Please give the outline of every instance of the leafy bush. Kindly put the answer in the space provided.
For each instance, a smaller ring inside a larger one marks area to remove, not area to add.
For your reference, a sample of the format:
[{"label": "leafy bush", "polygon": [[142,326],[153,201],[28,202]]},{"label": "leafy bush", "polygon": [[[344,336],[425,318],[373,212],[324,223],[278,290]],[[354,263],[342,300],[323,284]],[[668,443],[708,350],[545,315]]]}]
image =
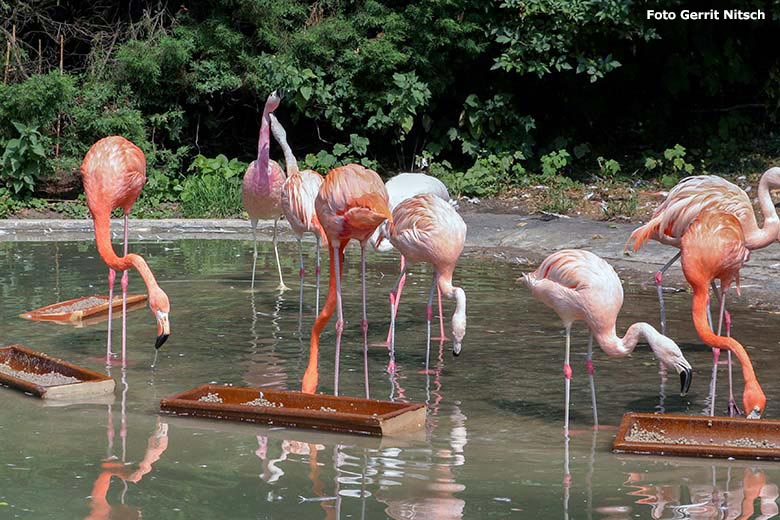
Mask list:
[{"label": "leafy bush", "polygon": [[335,167],[352,163],[358,163],[370,169],[377,170],[378,166],[377,161],[370,159],[365,156],[369,144],[369,140],[356,134],[350,134],[350,141],[347,145],[339,143],[334,145],[331,152],[325,150],[321,150],[316,154],[307,154],[302,162],[303,167],[317,171],[323,174]]},{"label": "leafy bush", "polygon": [[571,156],[564,148],[544,155],[540,159],[542,173],[543,177],[552,177],[558,175],[568,164],[569,166]]},{"label": "leafy bush", "polygon": [[12,122],[19,133],[19,137],[7,140],[1,163],[2,167],[2,178],[7,188],[11,189],[15,195],[31,194],[35,189],[38,181],[48,169],[48,164],[41,136],[36,127],[30,127],[18,122]]},{"label": "leafy bush", "polygon": [[229,160],[221,154],[214,158],[208,158],[201,155],[196,156],[188,170],[194,174],[186,178],[181,186],[181,207],[184,217],[207,217],[216,218],[237,216],[242,212],[241,191],[241,174],[247,169],[247,164],[235,159]]},{"label": "leafy bush", "polygon": [[679,180],[681,175],[689,175],[693,173],[694,169],[693,165],[685,161],[686,152],[686,148],[677,143],[673,148],[669,148],[664,151],[662,158],[656,157],[647,157],[644,162],[645,168],[649,171],[659,170],[662,174],[660,178],[662,185],[668,189],[674,186]]},{"label": "leafy bush", "polygon": [[607,178],[613,178],[621,171],[621,167],[617,160],[611,159],[606,159],[600,155],[597,159],[598,164],[600,173],[601,176]]}]

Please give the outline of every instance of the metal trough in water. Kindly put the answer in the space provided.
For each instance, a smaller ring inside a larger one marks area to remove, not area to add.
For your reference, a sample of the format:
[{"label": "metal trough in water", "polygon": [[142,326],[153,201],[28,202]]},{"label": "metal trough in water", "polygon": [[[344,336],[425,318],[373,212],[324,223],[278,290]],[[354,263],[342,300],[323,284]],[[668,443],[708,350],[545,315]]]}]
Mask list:
[{"label": "metal trough in water", "polygon": [[91,396],[102,396],[113,392],[116,381],[105,375],[34,351],[20,345],[12,345],[0,348],[0,384],[24,391],[40,398],[49,399],[79,399]]},{"label": "metal trough in water", "polygon": [[420,403],[399,403],[341,396],[333,396],[290,391],[272,390],[213,385],[203,385],[162,400],[160,404],[161,411],[178,415],[202,417],[214,419],[251,422],[271,425],[377,436],[404,434],[423,429],[426,419],[426,406]]},{"label": "metal trough in water", "polygon": [[[109,299],[107,295],[95,295],[81,297],[49,305],[20,314],[19,317],[26,319],[40,321],[48,321],[64,323],[85,324],[89,318],[89,323],[96,323],[107,319],[109,304]],[[147,298],[146,294],[127,295],[127,310],[134,310],[143,307]],[[122,300],[121,295],[114,297],[112,310],[121,312]]]},{"label": "metal trough in water", "polygon": [[780,420],[752,419],[720,417],[638,413],[625,413],[613,445],[613,452],[643,454],[771,460],[780,460]]}]

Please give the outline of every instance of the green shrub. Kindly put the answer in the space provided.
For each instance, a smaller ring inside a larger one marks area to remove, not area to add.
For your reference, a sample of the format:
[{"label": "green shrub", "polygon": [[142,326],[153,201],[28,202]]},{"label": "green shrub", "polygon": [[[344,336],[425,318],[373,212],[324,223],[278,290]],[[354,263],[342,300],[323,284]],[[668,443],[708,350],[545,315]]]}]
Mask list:
[{"label": "green shrub", "polygon": [[35,191],[37,181],[42,177],[49,167],[41,136],[36,127],[27,126],[18,122],[12,122],[19,133],[18,137],[8,140],[0,163],[2,167],[2,178],[6,186],[16,195],[28,195]]},{"label": "green shrub", "polygon": [[599,167],[600,175],[605,178],[614,178],[621,170],[621,166],[616,160],[612,159],[606,159],[600,155],[597,159],[597,162]]},{"label": "green shrub", "polygon": [[188,170],[194,174],[186,178],[181,186],[181,206],[182,214],[186,217],[203,217],[220,218],[236,216],[242,212],[241,189],[241,173],[245,172],[247,164],[235,159],[229,160],[221,154],[214,158],[208,158],[201,155],[196,156]]},{"label": "green shrub", "polygon": [[672,188],[680,179],[680,175],[691,175],[694,171],[694,166],[685,161],[686,153],[686,148],[677,143],[673,148],[669,148],[664,151],[661,157],[646,157],[644,161],[644,165],[647,171],[661,173],[660,180],[662,185],[667,189]]}]

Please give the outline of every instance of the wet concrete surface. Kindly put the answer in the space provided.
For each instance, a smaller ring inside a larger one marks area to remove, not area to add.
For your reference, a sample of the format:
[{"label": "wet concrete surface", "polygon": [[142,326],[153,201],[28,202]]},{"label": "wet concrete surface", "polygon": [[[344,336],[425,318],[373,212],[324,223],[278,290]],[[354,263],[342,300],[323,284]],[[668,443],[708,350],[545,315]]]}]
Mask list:
[{"label": "wet concrete surface", "polygon": [[[678,251],[652,241],[636,253],[624,253],[624,246],[631,232],[639,224],[538,215],[521,215],[478,213],[464,213],[463,217],[467,224],[466,255],[483,256],[531,267],[556,250],[567,248],[580,248],[589,250],[608,260],[626,281],[654,289],[653,274]],[[133,240],[217,239],[252,240],[251,228],[248,221],[239,219],[130,219],[130,236]],[[741,272],[742,297],[730,296],[733,303],[771,310],[780,309],[780,246],[775,245],[754,252]],[[0,241],[69,241],[94,239],[92,220],[24,219],[0,220]],[[683,291],[688,287],[678,263],[665,274],[664,286]],[[266,220],[258,223],[258,239],[271,240],[274,221]],[[288,241],[296,239],[286,222],[279,221],[279,240]],[[122,241],[122,220],[114,219],[111,227],[115,242]],[[314,240],[309,234],[305,240]]]}]

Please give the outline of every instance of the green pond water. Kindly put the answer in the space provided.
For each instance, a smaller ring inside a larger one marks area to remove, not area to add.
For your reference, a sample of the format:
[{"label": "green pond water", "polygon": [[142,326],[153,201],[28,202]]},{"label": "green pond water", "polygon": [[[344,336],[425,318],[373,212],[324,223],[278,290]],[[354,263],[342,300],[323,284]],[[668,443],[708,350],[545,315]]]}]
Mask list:
[{"label": "green pond water", "polygon": [[[172,334],[155,369],[150,368],[156,331],[153,315],[145,308],[128,313],[128,369],[110,368],[118,387],[110,399],[66,405],[45,402],[11,389],[0,387],[0,518],[152,518],[156,519],[379,518],[768,518],[776,514],[780,463],[615,455],[610,452],[616,427],[625,411],[701,414],[706,407],[712,355],[697,339],[690,323],[690,295],[668,294],[669,333],[678,341],[695,370],[691,392],[681,399],[676,374],[662,386],[657,363],[645,344],[627,359],[611,359],[597,349],[594,357],[601,429],[594,432],[588,380],[584,365],[587,337],[583,325],[576,326],[573,340],[572,435],[568,445],[569,478],[565,478],[566,444],[563,434],[563,332],[559,319],[514,280],[528,268],[465,255],[454,278],[468,294],[468,329],[461,357],[452,357],[449,342],[432,344],[431,373],[425,375],[425,307],[432,271],[426,266],[415,266],[404,291],[397,328],[397,376],[393,381],[386,372],[387,349],[376,345],[385,339],[389,322],[387,293],[399,272],[396,255],[369,255],[368,279],[371,397],[428,403],[427,427],[418,437],[377,439],[159,414],[159,399],[207,383],[297,390],[307,361],[309,332],[314,319],[313,267],[307,274],[301,332],[299,328],[297,248],[294,243],[281,244],[285,279],[291,290],[279,295],[270,243],[261,244],[257,291],[250,293],[251,242],[188,239],[180,242],[131,243],[131,250],[145,255],[172,302]],[[91,241],[51,243],[0,243],[0,344],[16,343],[103,372],[107,322],[78,327],[18,319],[21,312],[79,296],[106,293],[106,270]],[[765,418],[780,418],[780,384],[771,371],[778,349],[779,316],[751,311],[736,299],[733,335],[747,345],[769,401]],[[346,325],[342,349],[340,390],[343,395],[363,395],[360,323],[359,251],[350,247],[344,276]],[[658,321],[654,289],[626,285],[626,302],[617,327],[621,335],[633,321]],[[333,392],[334,319],[321,337],[320,392]],[[139,276],[130,274],[130,293],[145,291]],[[719,385],[717,410],[725,410],[726,386]],[[114,341],[119,346],[121,321],[116,319]],[[444,300],[447,323],[455,302]],[[307,268],[314,263],[310,243],[306,248]],[[734,380],[741,396],[742,378],[738,369]],[[726,368],[721,366],[719,382],[726,383]]]}]

